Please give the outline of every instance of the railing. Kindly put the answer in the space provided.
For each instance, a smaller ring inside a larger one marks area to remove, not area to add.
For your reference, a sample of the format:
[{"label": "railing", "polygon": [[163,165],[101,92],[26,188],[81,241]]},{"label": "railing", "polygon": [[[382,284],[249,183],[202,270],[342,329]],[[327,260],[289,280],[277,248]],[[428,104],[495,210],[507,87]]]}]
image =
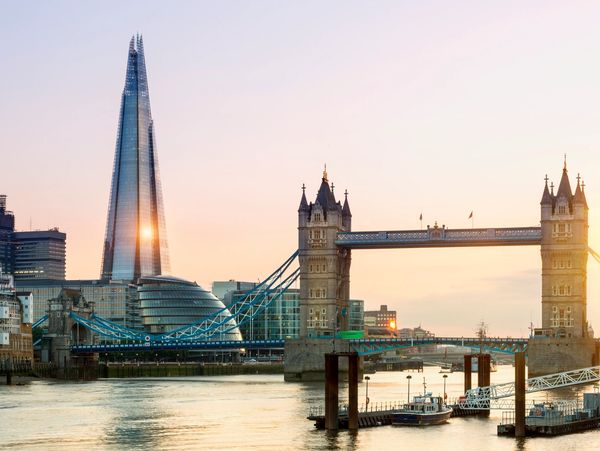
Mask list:
[{"label": "railing", "polygon": [[[558,373],[527,379],[526,384],[525,392],[530,393],[595,382],[600,380],[600,366],[599,366]],[[479,387],[467,391],[465,400],[459,403],[460,407],[464,409],[488,409],[491,401],[515,396],[515,382],[507,382],[509,383],[497,384],[486,387]]]},{"label": "railing", "polygon": [[[387,412],[400,409],[407,403],[399,401],[383,401],[381,402],[377,402],[365,404],[365,403],[358,405],[358,413],[370,413]],[[318,406],[310,406],[308,417],[316,417],[324,415],[324,407],[320,405]],[[348,415],[349,405],[346,403],[340,403],[338,406],[338,415],[343,416]]]}]

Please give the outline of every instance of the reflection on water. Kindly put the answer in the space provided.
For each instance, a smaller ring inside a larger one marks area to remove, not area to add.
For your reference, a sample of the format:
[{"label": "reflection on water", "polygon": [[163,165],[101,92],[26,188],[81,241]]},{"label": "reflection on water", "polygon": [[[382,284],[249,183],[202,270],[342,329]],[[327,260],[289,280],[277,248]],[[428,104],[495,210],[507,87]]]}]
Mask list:
[{"label": "reflection on water", "polygon": [[[90,449],[170,449],[179,450],[202,449],[246,449],[283,450],[287,449],[374,450],[396,449],[435,450],[556,450],[600,449],[600,430],[550,439],[544,438],[517,440],[496,436],[496,426],[501,420],[501,411],[493,411],[489,418],[453,418],[449,424],[433,428],[388,426],[361,430],[357,433],[317,431],[306,418],[309,408],[323,404],[323,385],[319,383],[296,384],[284,383],[280,375],[245,375],[240,376],[105,380],[87,383],[68,384],[37,381],[25,386],[0,387],[0,449],[40,449],[47,450]],[[372,403],[390,401],[406,401],[408,394],[406,372],[382,372],[370,376],[369,395]],[[443,393],[443,379],[437,368],[427,368],[424,373],[412,373],[411,395],[423,390],[422,377],[427,378],[427,389],[437,395]],[[462,388],[463,373],[451,373],[446,381],[449,398],[460,396]],[[530,398],[540,400],[550,397],[574,397],[581,393],[582,388],[570,388],[549,394],[540,393]],[[501,366],[492,376],[492,382],[503,382],[512,379],[514,368]],[[360,400],[364,403],[365,387],[363,383],[359,389]],[[348,392],[343,384],[339,393],[342,399]]]}]

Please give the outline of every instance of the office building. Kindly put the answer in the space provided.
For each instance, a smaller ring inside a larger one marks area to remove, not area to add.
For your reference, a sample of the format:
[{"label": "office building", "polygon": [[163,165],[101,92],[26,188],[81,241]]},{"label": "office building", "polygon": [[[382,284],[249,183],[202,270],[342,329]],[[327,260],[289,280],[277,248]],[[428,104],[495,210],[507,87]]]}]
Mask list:
[{"label": "office building", "polygon": [[231,315],[222,302],[211,293],[194,282],[168,276],[148,276],[139,278],[137,289],[140,306],[140,313],[141,321],[145,330],[151,333],[161,333],[170,332],[181,327],[199,322],[204,318],[210,317],[216,319],[217,323],[225,322],[225,329],[233,328],[232,330],[216,335],[213,339],[224,340],[241,340],[241,335],[239,330],[235,328],[236,324],[233,319],[227,320]]},{"label": "office building", "polygon": [[169,260],[161,185],[158,166],[155,132],[151,114],[143,41],[140,36],[130,40],[125,84],[122,95],[111,189],[105,237],[101,278],[134,282],[141,276],[169,274]]},{"label": "office building", "polygon": [[15,219],[12,212],[6,210],[6,195],[0,195],[0,270],[6,274],[12,274],[13,270],[12,265],[12,235],[14,231]]},{"label": "office building", "polygon": [[13,253],[13,273],[18,287],[19,281],[35,279],[65,280],[66,272],[66,234],[61,232],[56,228],[45,231],[34,231],[14,232],[12,237]]}]

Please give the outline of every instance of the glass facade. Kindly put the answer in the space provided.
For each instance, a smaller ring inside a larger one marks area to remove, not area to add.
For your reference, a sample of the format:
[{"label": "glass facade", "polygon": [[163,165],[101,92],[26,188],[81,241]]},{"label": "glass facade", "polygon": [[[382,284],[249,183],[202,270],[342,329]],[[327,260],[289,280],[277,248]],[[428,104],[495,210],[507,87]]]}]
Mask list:
[{"label": "glass facade", "polygon": [[0,195],[0,273],[4,272],[5,273],[12,274],[13,270],[12,253],[12,235],[14,231],[15,218],[12,212],[6,210],[6,195]]},{"label": "glass facade", "polygon": [[[183,326],[199,322],[204,318],[224,308],[224,304],[211,293],[195,283],[174,277],[162,276],[140,277],[137,290],[140,306],[140,312],[141,320],[145,330],[151,333],[160,333],[169,332]],[[212,337],[215,340],[241,340],[241,334],[237,328],[229,332]],[[220,314],[224,320],[232,315],[227,309]],[[235,326],[235,321],[231,318],[228,325]]]},{"label": "glass facade", "polygon": [[157,275],[169,272],[169,261],[163,204],[154,129],[151,113],[143,43],[141,36],[131,39],[129,50],[125,84],[122,96],[110,198],[103,255],[102,278],[129,281],[135,281],[138,277],[146,275]]},{"label": "glass facade", "polygon": [[64,280],[66,275],[66,234],[56,229],[45,231],[37,231],[15,232],[12,237],[13,253],[13,271],[16,283],[22,280],[35,279],[41,279]]},{"label": "glass facade", "polygon": [[348,326],[349,330],[358,331],[364,331],[364,300],[354,300],[350,299],[349,302],[349,319]]}]

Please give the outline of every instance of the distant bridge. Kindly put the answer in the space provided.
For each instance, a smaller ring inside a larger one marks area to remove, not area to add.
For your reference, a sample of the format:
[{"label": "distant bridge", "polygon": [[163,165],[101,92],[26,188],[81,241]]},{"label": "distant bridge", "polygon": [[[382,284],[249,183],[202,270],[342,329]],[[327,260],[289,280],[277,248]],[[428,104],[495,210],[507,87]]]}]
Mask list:
[{"label": "distant bridge", "polygon": [[[351,351],[355,351],[362,356],[382,353],[391,350],[408,348],[429,345],[450,345],[474,348],[482,348],[489,352],[511,354],[525,350],[527,346],[528,338],[492,338],[466,337],[429,337],[420,339],[402,338],[367,338],[346,340]],[[83,344],[74,345],[71,350],[75,354],[137,351],[174,350],[224,350],[259,349],[284,350],[285,340],[278,339],[276,340],[247,340],[237,341],[231,340],[227,341],[211,340],[188,340],[163,342],[153,341],[133,343]]]}]

